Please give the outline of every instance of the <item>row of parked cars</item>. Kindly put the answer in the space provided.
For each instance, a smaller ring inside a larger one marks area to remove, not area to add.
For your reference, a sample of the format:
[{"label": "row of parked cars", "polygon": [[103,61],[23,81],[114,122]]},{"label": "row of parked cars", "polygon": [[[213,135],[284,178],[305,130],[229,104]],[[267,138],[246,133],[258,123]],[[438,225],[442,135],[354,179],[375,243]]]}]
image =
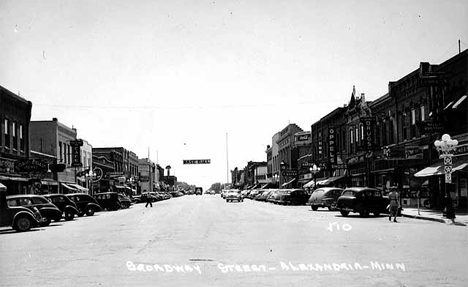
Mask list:
[{"label": "row of parked cars", "polygon": [[[258,201],[264,201],[277,204],[292,205],[310,205],[312,210],[316,211],[320,208],[327,208],[332,211],[338,210],[344,216],[348,216],[351,212],[360,214],[361,216],[366,217],[371,213],[378,217],[382,213],[386,213],[389,202],[388,196],[384,196],[381,190],[375,188],[363,187],[352,187],[344,189],[336,187],[324,187],[314,190],[310,196],[304,189],[258,189],[237,191],[242,198],[247,198]],[[223,197],[233,190],[220,194]]]},{"label": "row of parked cars", "polygon": [[121,194],[114,192],[97,193],[94,197],[84,193],[64,194],[49,194],[43,195],[27,194],[6,196],[6,187],[0,184],[0,226],[10,226],[17,231],[28,231],[30,228],[40,226],[47,226],[53,221],[57,222],[63,219],[67,221],[73,220],[76,216],[80,217],[85,215],[92,216],[97,212],[104,210],[116,210],[130,207],[132,203],[130,199]]}]

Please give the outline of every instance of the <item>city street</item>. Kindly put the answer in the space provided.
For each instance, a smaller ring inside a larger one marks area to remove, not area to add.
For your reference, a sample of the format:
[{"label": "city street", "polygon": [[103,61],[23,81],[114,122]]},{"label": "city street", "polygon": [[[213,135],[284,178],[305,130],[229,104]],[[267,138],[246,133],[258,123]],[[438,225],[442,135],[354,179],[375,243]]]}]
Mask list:
[{"label": "city street", "polygon": [[227,203],[218,195],[186,196],[155,203],[152,208],[145,208],[145,204],[136,204],[129,209],[112,212],[101,212],[91,217],[78,218],[71,222],[52,223],[49,227],[37,228],[24,234],[1,228],[0,237],[1,286],[6,286],[465,286],[468,279],[466,263],[468,228],[409,218],[398,218],[398,223],[389,222],[386,216],[361,218],[357,215],[342,217],[339,213],[321,209],[313,211],[307,206],[283,206],[248,200],[238,203]]}]

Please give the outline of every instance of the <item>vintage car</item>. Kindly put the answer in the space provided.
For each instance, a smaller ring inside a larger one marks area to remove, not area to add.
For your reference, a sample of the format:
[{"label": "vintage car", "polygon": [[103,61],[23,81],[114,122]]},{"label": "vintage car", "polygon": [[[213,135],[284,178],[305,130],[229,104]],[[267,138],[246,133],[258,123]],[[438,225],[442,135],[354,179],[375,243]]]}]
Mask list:
[{"label": "vintage car", "polygon": [[118,210],[122,208],[118,193],[116,192],[102,192],[104,193],[99,193],[94,196],[98,203],[104,210],[113,211]]},{"label": "vintage car", "polygon": [[33,207],[38,209],[43,219],[40,226],[46,226],[50,225],[51,221],[52,220],[56,221],[60,221],[62,217],[62,212],[52,203],[42,196],[30,194],[25,194],[23,195],[15,195],[7,196],[6,198],[8,206],[13,207],[19,206],[28,207]]},{"label": "vintage car", "polygon": [[316,211],[319,207],[323,208],[327,208],[331,211],[336,209],[337,203],[337,199],[341,196],[343,189],[334,187],[322,187],[324,188],[319,188],[315,190],[309,198],[307,205],[310,205],[312,210]]},{"label": "vintage car", "polygon": [[44,221],[38,209],[34,207],[8,206],[6,198],[6,193],[7,189],[6,186],[0,183],[0,226],[11,226],[15,230],[19,232],[29,231],[33,227],[38,227]]},{"label": "vintage car", "polygon": [[306,205],[308,198],[309,200],[309,196],[305,190],[301,189],[283,189],[278,199],[277,203],[285,205]]},{"label": "vintage car", "polygon": [[243,202],[243,198],[240,192],[241,191],[235,190],[230,190],[225,196],[226,202],[231,202],[235,201],[239,202]]},{"label": "vintage car", "polygon": [[88,216],[93,216],[95,212],[101,211],[103,210],[96,200],[96,199],[87,194],[83,193],[76,193],[72,194],[66,194],[66,196],[76,203],[79,212],[78,215],[82,217],[85,213]]},{"label": "vintage car", "polygon": [[64,217],[66,221],[69,221],[74,219],[75,215],[78,215],[79,212],[77,207],[76,204],[63,194],[47,194],[43,196],[50,201],[52,203],[62,212]]},{"label": "vintage car", "polygon": [[378,189],[365,187],[353,187],[351,188],[346,188],[338,199],[337,202],[337,208],[343,216],[348,216],[349,212],[359,213],[361,217],[366,217],[372,212],[375,216],[379,216],[381,212],[382,213],[386,212],[386,208],[389,203],[389,201],[387,197],[382,196],[382,192]]},{"label": "vintage car", "polygon": [[130,207],[132,203],[131,199],[127,197],[122,194],[117,195],[119,196],[120,203],[122,208],[128,208]]}]

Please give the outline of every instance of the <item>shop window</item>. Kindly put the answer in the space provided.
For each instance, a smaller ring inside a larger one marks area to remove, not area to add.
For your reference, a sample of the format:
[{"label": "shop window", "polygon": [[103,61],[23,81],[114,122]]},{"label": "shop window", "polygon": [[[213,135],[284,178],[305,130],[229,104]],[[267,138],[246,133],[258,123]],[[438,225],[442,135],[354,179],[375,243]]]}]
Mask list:
[{"label": "shop window", "polygon": [[60,162],[63,162],[63,146],[61,141],[59,141],[59,158]]},{"label": "shop window", "polygon": [[420,117],[421,121],[425,121],[425,109],[424,105],[421,105],[420,108]]}]

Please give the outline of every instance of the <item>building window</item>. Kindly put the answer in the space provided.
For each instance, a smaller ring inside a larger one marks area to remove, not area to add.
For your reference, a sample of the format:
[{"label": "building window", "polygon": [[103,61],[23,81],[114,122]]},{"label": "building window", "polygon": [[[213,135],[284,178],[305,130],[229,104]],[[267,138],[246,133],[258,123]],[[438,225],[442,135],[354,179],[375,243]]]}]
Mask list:
[{"label": "building window", "polygon": [[425,121],[425,108],[422,104],[420,107],[420,109],[421,121]]},{"label": "building window", "polygon": [[355,129],[355,135],[356,141],[354,142],[358,143],[359,139],[359,130],[357,126]]},{"label": "building window", "polygon": [[364,128],[363,124],[360,124],[360,130],[361,136],[361,140],[364,140]]},{"label": "building window", "polygon": [[67,149],[68,155],[67,153],[67,158],[69,165],[71,162],[71,146],[69,145],[67,145]]},{"label": "building window", "polygon": [[10,148],[10,128],[8,119],[5,119],[4,124],[5,122],[5,127],[4,131],[5,137],[5,148]]},{"label": "building window", "polygon": [[394,142],[394,127],[393,120],[391,120],[387,123],[389,124],[388,134],[388,138],[389,144],[393,144]]},{"label": "building window", "polygon": [[411,124],[414,125],[416,124],[416,111],[417,110],[413,109],[411,111]]},{"label": "building window", "polygon": [[13,149],[18,149],[18,141],[16,129],[16,123],[14,122],[12,122],[12,135],[13,145]]},{"label": "building window", "polygon": [[19,127],[19,131],[20,143],[20,150],[22,151],[26,150],[25,149],[24,143],[25,145],[24,138],[24,132],[23,127],[20,123]]},{"label": "building window", "polygon": [[350,143],[353,144],[354,142],[354,134],[353,129],[350,129]]},{"label": "building window", "polygon": [[63,155],[62,142],[59,141],[59,156],[60,162],[63,162]]}]

